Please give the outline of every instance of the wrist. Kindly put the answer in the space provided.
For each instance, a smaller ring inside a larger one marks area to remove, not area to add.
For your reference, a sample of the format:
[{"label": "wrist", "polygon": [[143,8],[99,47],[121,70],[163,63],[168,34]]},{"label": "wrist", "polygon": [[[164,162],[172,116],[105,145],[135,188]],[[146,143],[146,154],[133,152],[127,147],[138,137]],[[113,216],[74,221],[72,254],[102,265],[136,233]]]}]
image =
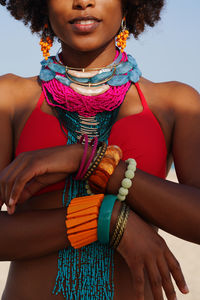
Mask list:
[{"label": "wrist", "polygon": [[122,205],[122,203],[121,202],[117,200],[114,205],[111,218],[110,227],[110,236],[111,238],[114,232],[114,230],[118,216],[120,212]]},{"label": "wrist", "polygon": [[[73,144],[71,148],[71,149],[73,152],[74,161],[73,172],[74,173],[78,171],[80,167],[82,159],[84,152],[84,145],[80,144]],[[86,161],[88,161],[90,156],[91,156],[92,151],[92,147],[90,146],[88,146],[87,152]]]},{"label": "wrist", "polygon": [[123,180],[125,172],[126,172],[126,165],[125,161],[121,160],[120,161],[112,175],[110,177],[107,184],[106,191],[107,194],[116,194],[116,196],[121,185],[121,181]]}]

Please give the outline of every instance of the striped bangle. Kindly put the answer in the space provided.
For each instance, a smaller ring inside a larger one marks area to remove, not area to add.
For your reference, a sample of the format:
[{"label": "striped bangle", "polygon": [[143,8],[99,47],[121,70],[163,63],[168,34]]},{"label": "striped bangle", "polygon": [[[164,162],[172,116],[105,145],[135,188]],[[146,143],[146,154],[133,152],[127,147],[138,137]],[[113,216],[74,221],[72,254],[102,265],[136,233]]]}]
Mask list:
[{"label": "striped bangle", "polygon": [[125,201],[127,194],[128,196],[129,189],[132,185],[132,179],[134,178],[137,164],[135,160],[131,158],[130,157],[127,161],[126,159],[126,163],[128,163],[127,169],[125,173],[125,177],[122,181],[121,183],[121,187],[120,187],[118,192],[117,199],[120,201]]},{"label": "striped bangle", "polygon": [[127,223],[130,209],[129,208],[124,202],[122,205],[122,208],[117,221],[114,232],[113,236],[111,240],[110,246],[111,246],[115,249],[117,248],[121,240],[125,230]]},{"label": "striped bangle", "polygon": [[125,203],[123,203],[119,214],[117,218],[117,221],[116,222],[114,231],[112,236],[111,238],[110,245],[112,248],[117,237],[121,226],[123,221],[126,207],[124,204]]}]

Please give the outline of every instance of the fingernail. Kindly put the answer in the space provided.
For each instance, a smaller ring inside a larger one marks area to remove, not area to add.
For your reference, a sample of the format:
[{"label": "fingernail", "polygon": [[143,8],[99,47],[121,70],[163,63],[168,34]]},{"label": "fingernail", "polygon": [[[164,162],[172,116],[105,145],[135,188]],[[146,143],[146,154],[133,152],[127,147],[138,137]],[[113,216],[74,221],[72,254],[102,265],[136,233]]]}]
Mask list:
[{"label": "fingernail", "polygon": [[10,214],[11,214],[11,208],[9,207],[7,207],[7,213]]},{"label": "fingernail", "polygon": [[11,206],[14,204],[14,200],[11,198],[10,197],[9,204]]},{"label": "fingernail", "polygon": [[189,293],[189,289],[187,285],[185,285],[184,290],[185,293]]}]

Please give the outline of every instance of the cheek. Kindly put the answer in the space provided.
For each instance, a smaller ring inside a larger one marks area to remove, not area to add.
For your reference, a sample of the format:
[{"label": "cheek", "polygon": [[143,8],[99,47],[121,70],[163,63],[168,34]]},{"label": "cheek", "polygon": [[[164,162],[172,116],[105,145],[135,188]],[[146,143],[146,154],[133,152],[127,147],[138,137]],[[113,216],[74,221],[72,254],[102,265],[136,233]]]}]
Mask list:
[{"label": "cheek", "polygon": [[102,17],[102,21],[99,26],[97,30],[90,34],[86,35],[81,35],[77,34],[72,30],[71,26],[68,22],[71,17],[74,13],[70,4],[71,1],[66,2],[62,0],[50,0],[49,11],[49,17],[52,28],[56,36],[67,45],[75,49],[84,50],[91,50],[102,46],[106,44],[112,40],[118,32],[121,23],[122,17],[122,12],[120,2],[115,0],[96,0],[96,4],[95,8],[91,10],[91,14]]}]

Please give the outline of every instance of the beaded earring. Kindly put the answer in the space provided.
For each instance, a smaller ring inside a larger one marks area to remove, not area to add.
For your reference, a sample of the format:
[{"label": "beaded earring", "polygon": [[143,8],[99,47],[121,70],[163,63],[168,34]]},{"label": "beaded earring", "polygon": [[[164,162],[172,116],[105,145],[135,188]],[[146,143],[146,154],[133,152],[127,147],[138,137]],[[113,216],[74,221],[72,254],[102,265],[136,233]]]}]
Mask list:
[{"label": "beaded earring", "polygon": [[117,45],[120,49],[121,47],[121,49],[122,54],[126,46],[126,41],[129,36],[129,32],[127,28],[126,27],[126,20],[125,16],[122,20],[121,27],[121,31],[117,36],[117,41],[116,39]]},{"label": "beaded earring", "polygon": [[42,32],[42,37],[39,44],[41,45],[41,50],[43,53],[43,55],[45,59],[46,61],[50,55],[49,51],[51,48],[53,44],[53,39],[49,36],[48,31],[48,24],[45,24],[44,27],[43,34]]}]

